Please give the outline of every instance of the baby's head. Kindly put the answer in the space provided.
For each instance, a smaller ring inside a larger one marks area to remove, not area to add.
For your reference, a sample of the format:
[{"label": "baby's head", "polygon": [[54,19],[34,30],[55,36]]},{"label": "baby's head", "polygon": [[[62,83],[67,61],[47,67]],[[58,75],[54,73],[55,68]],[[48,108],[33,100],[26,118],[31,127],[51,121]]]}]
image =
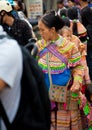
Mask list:
[{"label": "baby's head", "polygon": [[87,87],[85,91],[85,95],[87,99],[91,104],[92,102],[92,83],[88,84],[87,83]]},{"label": "baby's head", "polygon": [[63,28],[59,30],[59,34],[68,40],[71,41],[72,33],[71,34],[71,29],[69,27],[65,26]]}]

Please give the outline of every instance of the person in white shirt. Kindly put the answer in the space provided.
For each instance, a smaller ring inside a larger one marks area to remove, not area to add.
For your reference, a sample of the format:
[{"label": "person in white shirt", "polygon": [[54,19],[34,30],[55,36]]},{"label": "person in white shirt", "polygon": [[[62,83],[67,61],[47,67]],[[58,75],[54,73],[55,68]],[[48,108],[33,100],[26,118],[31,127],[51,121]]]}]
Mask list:
[{"label": "person in white shirt", "polygon": [[[6,34],[3,30],[2,26],[0,26],[0,100],[1,100],[4,107],[7,115],[9,119],[10,122],[12,122],[15,116],[18,109],[18,106],[20,101],[21,85],[22,69],[23,69],[22,62],[22,53],[20,48],[18,44],[15,40],[8,38],[7,38]],[[0,130],[6,130],[6,128],[1,118],[0,119],[1,119],[0,126],[1,129]]]}]

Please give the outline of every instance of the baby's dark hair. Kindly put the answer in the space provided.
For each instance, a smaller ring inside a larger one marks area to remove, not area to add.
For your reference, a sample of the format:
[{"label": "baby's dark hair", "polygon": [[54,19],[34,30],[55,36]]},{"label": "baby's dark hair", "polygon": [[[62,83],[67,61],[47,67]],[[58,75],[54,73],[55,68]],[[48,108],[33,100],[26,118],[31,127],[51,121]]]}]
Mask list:
[{"label": "baby's dark hair", "polygon": [[48,12],[44,15],[43,16],[41,19],[41,20],[45,25],[46,27],[50,28],[55,27],[56,32],[57,31],[63,27],[65,25],[62,19],[58,14],[57,12],[53,10],[53,11]]},{"label": "baby's dark hair", "polygon": [[92,102],[90,98],[90,95],[92,95],[92,83],[88,84],[87,83],[87,87],[85,91],[85,95],[87,99],[91,104]]}]

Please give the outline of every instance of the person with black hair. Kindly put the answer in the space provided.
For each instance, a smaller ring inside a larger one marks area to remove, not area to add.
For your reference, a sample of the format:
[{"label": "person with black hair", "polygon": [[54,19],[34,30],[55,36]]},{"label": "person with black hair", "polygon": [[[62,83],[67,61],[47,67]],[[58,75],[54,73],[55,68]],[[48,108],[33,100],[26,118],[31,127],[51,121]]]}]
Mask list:
[{"label": "person with black hair", "polygon": [[71,27],[70,26],[70,21],[68,17],[66,17],[62,16],[62,18],[64,22],[65,26]]},{"label": "person with black hair", "polygon": [[[20,48],[17,42],[13,39],[11,39],[7,38],[7,36],[6,32],[4,32],[2,27],[0,24],[0,100],[2,101],[7,114],[10,122],[12,122],[14,118],[18,108],[18,105],[20,101],[20,92],[21,88],[20,90],[21,85],[20,84],[22,76],[22,69],[23,71],[22,62],[23,62],[22,59],[22,53]],[[1,119],[1,114],[0,116],[0,129],[2,130],[6,130],[5,124],[4,123]]]},{"label": "person with black hair", "polygon": [[2,1],[0,1],[0,14],[1,18],[0,16],[1,25],[2,25],[4,29],[8,34],[9,35],[13,38],[17,40],[19,44],[24,46],[25,45],[30,41],[28,40],[32,38],[32,31],[31,29],[25,21],[18,19],[15,18],[12,13],[13,9],[11,4],[6,0]]},{"label": "person with black hair", "polygon": [[6,32],[2,30],[4,29],[2,27],[0,24],[0,130],[22,130],[20,129],[27,130],[50,130],[50,126],[51,122],[50,119],[50,103],[47,88],[46,90],[46,85],[44,81],[44,77],[41,69],[38,65],[36,61],[30,53],[25,48],[25,47],[19,45],[17,41],[8,36]]},{"label": "person with black hair", "polygon": [[80,4],[78,0],[68,0],[68,8],[75,6],[79,8],[80,9],[81,8]]},{"label": "person with black hair", "polygon": [[24,11],[23,2],[22,2],[19,0],[18,1],[14,1],[15,5],[14,3],[13,8],[17,13],[19,18],[20,19],[26,22],[31,30],[32,34],[32,37],[36,39],[35,32],[34,34],[33,28],[31,24],[28,19],[24,13]]},{"label": "person with black hair", "polygon": [[[40,18],[38,25],[40,33],[42,37],[42,39],[38,41],[37,41],[36,45],[38,46],[38,63],[41,67],[44,73],[44,76],[49,93],[50,99],[52,101],[57,104],[54,104],[58,107],[57,116],[57,121],[54,117],[54,112],[52,112],[52,116],[51,121],[52,119],[52,125],[51,130],[57,125],[57,130],[74,130],[72,129],[78,130],[82,130],[81,123],[80,112],[78,109],[78,104],[77,102],[78,96],[77,94],[81,88],[82,78],[82,67],[80,61],[81,56],[78,50],[75,46],[75,44],[68,41],[64,38],[58,34],[58,30],[62,28],[64,25],[64,23],[62,19],[55,11],[50,11]],[[58,85],[59,89],[63,87],[61,86],[64,86],[63,89],[67,88],[66,89],[65,91],[57,91],[60,93],[55,97],[55,93],[56,91],[51,91],[55,84],[55,88],[56,90]],[[73,77],[72,79],[71,77],[71,72]],[[70,78],[71,80],[71,86],[70,83]],[[68,88],[68,92],[67,94],[67,90]],[[56,121],[57,123],[54,122]],[[73,80],[73,84],[72,82]],[[69,86],[68,84],[69,82]],[[66,98],[67,96],[67,100]]]},{"label": "person with black hair", "polygon": [[63,16],[67,17],[67,11],[64,7],[64,9],[60,10],[60,16],[63,17]]},{"label": "person with black hair", "polygon": [[83,24],[87,30],[88,37],[87,42],[87,58],[86,56],[88,66],[89,68],[89,74],[92,81],[92,7],[91,9],[92,3],[89,4],[87,0],[80,0],[80,3],[82,7],[81,12],[82,22]]},{"label": "person with black hair", "polygon": [[60,9],[60,16],[63,20],[65,25],[66,26],[70,27],[70,21],[67,14],[67,10],[66,9],[62,9],[61,11]]},{"label": "person with black hair", "polygon": [[74,6],[74,0],[68,0],[68,8],[69,8]]},{"label": "person with black hair", "polygon": [[[88,17],[89,19],[89,15],[86,11],[88,8],[89,10],[88,5],[88,0],[80,0],[79,3],[80,1],[81,9],[81,14],[82,24],[86,27],[88,23],[88,20],[90,20],[86,18]],[[86,15],[87,15],[87,16],[86,17]],[[91,20],[91,17],[90,18]]]},{"label": "person with black hair", "polygon": [[63,9],[67,10],[67,9],[64,5],[64,0],[57,0],[57,9],[58,15],[60,15],[60,11]]},{"label": "person with black hair", "polygon": [[78,36],[82,43],[87,44],[87,31],[85,27],[83,25],[79,20],[78,15],[78,8],[74,7],[72,7],[68,9],[68,16],[70,20],[70,24],[71,26],[70,27],[72,31],[73,34],[77,36]]}]

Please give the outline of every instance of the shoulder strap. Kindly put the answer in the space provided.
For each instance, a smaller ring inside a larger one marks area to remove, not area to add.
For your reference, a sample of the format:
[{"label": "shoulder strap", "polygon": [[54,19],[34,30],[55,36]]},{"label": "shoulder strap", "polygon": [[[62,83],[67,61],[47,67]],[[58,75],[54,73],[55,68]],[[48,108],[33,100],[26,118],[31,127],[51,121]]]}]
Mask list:
[{"label": "shoulder strap", "polygon": [[11,125],[7,116],[6,112],[2,103],[0,99],[0,115],[2,118],[6,126],[7,130],[10,130],[10,125]]},{"label": "shoulder strap", "polygon": [[57,49],[56,51],[56,48],[54,44],[50,44],[50,45],[46,47],[49,51],[59,59],[64,63],[67,65],[68,65],[68,61],[66,57],[60,53],[59,53]]},{"label": "shoulder strap", "polygon": [[0,35],[0,39],[2,39],[6,37],[6,35]]}]

